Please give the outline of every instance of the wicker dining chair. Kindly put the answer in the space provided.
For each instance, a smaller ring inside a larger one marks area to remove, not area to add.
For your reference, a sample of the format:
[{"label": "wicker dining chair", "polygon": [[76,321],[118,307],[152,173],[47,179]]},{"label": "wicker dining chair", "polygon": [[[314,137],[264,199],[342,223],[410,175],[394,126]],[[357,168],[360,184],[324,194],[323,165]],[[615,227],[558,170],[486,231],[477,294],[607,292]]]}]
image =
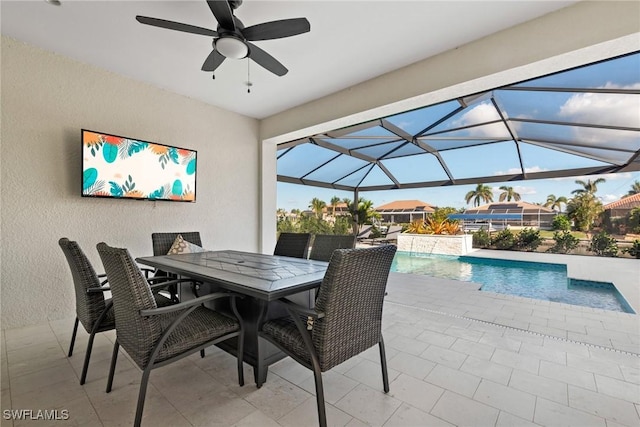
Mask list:
[{"label": "wicker dining chair", "polygon": [[[244,328],[235,303],[236,298],[243,298],[238,294],[217,292],[169,306],[158,308],[152,295],[151,287],[127,249],[113,248],[104,243],[98,243],[97,248],[111,286],[117,338],[114,345],[106,393],[112,391],[113,379],[120,345],[143,372],[138,399],[134,425],[138,427],[141,423],[147,387],[151,370],[171,363],[214,344],[232,338],[237,337],[237,367],[239,384],[244,386],[243,367]],[[220,313],[204,307],[203,303],[224,298],[229,298],[235,318]]]},{"label": "wicker dining chair", "polygon": [[[156,233],[152,233],[153,256],[167,255],[178,235],[181,235],[185,241],[196,245],[202,247],[201,237],[199,232],[160,232]],[[165,277],[169,280],[177,279],[176,275],[160,270],[156,270],[153,277]],[[179,302],[177,286],[170,286],[167,290],[175,302]],[[193,286],[194,293],[198,296],[197,291],[200,284],[194,283]]]},{"label": "wicker dining chair", "polygon": [[385,290],[391,265],[396,249],[394,245],[384,245],[376,247],[361,249],[338,249],[334,251],[326,273],[319,289],[314,309],[305,308],[285,299],[277,300],[288,311],[288,316],[264,322],[258,336],[272,343],[288,355],[314,373],[319,422],[322,427],[327,426],[322,379],[321,373],[327,371],[377,344],[379,348],[382,370],[383,386],[386,394],[389,390],[387,367],[384,344],[381,330],[382,312]]},{"label": "wicker dining chair", "polygon": [[306,258],[311,237],[311,234],[307,233],[294,233],[282,232],[280,234],[274,251],[274,255],[302,258]]},{"label": "wicker dining chair", "polygon": [[[76,316],[68,353],[68,357],[72,357],[79,323],[84,327],[89,336],[80,382],[81,386],[85,383],[86,379],[95,336],[97,333],[111,330],[115,328],[115,323],[111,299],[105,299],[104,292],[109,291],[108,280],[104,279],[107,275],[103,274],[98,275],[88,258],[76,241],[72,241],[67,238],[61,238],[58,242],[67,260],[71,272],[75,290],[76,310]],[[172,304],[170,300],[160,295],[155,295],[156,301],[159,306],[164,306]]]},{"label": "wicker dining chair", "polygon": [[324,261],[329,261],[335,249],[351,249],[355,247],[355,236],[351,235],[332,235],[318,234],[314,238],[309,257],[309,259]]}]

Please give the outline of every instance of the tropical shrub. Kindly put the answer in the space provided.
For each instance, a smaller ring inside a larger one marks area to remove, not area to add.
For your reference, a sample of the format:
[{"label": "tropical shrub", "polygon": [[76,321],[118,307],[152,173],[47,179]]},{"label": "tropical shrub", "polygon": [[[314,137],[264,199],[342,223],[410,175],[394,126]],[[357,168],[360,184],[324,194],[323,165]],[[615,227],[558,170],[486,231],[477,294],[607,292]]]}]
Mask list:
[{"label": "tropical shrub", "polygon": [[430,216],[430,217],[439,222],[446,220],[447,220],[448,215],[458,213],[459,211],[458,209],[451,207],[437,207],[434,211]]},{"label": "tropical shrub", "polygon": [[328,234],[347,235],[352,234],[352,222],[350,217],[346,216],[340,216],[336,218],[334,223],[318,218],[314,215],[309,216],[304,216],[294,219],[283,217],[279,217],[277,223],[277,229],[278,233],[286,232],[301,233],[324,234]]},{"label": "tropical shrub", "polygon": [[637,240],[633,240],[632,247],[624,249],[623,252],[627,253],[632,256],[638,259],[640,259],[640,240],[635,239]]},{"label": "tropical shrub", "polygon": [[419,220],[415,220],[410,223],[406,230],[407,233],[420,234],[426,234],[426,226],[425,222],[421,219],[417,219]]},{"label": "tropical shrub", "polygon": [[460,226],[458,221],[456,220],[447,220],[444,224],[444,229],[447,235],[455,235],[459,233],[460,231]]},{"label": "tropical shrub", "polygon": [[592,237],[590,245],[588,250],[594,252],[597,256],[601,256],[616,257],[619,250],[616,239],[609,236],[606,232],[602,231]]},{"label": "tropical shrub", "polygon": [[636,233],[640,234],[640,207],[636,207],[629,212],[627,216],[627,222],[628,228],[632,233]]},{"label": "tropical shrub", "polygon": [[496,247],[498,249],[506,250],[514,248],[515,243],[515,237],[510,229],[504,229],[493,236],[491,240],[491,245]]},{"label": "tropical shrub", "polygon": [[425,220],[419,219],[414,221],[407,227],[406,232],[415,234],[454,235],[459,232],[459,225],[458,221],[452,221],[445,219],[440,221],[432,217],[429,217]]},{"label": "tropical shrub", "polygon": [[569,231],[571,228],[571,222],[569,218],[565,215],[561,214],[562,215],[556,215],[553,220],[552,223],[552,229],[554,230]]},{"label": "tropical shrub", "polygon": [[591,228],[594,222],[599,216],[603,210],[602,203],[596,198],[594,194],[588,192],[584,192],[573,197],[569,202],[566,210],[568,217],[572,219],[577,230],[582,231],[589,231]]},{"label": "tropical shrub", "polygon": [[577,247],[579,243],[579,239],[571,234],[569,231],[565,230],[561,232],[559,231],[554,232],[553,238],[555,242],[555,245],[547,250],[547,252],[555,253],[559,253],[566,254],[573,250]]},{"label": "tropical shrub", "polygon": [[352,219],[348,216],[344,215],[342,216],[337,216],[333,225],[333,234],[340,235],[347,235],[352,234]]},{"label": "tropical shrub", "polygon": [[474,247],[485,248],[491,246],[491,237],[488,231],[484,230],[479,230],[472,234],[472,246]]},{"label": "tropical shrub", "polygon": [[525,228],[518,234],[515,240],[515,248],[526,251],[535,251],[542,241],[539,230],[535,230],[531,228]]},{"label": "tropical shrub", "polygon": [[439,221],[431,217],[427,217],[425,221],[426,229],[428,234],[432,234],[439,235],[446,234],[446,228],[445,223],[448,221],[446,220]]}]

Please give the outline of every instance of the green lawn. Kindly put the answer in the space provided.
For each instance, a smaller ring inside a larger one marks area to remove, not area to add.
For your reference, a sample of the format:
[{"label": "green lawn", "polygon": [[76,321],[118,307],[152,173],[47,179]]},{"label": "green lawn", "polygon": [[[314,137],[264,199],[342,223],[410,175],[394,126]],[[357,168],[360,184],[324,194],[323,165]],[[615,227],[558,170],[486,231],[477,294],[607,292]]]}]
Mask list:
[{"label": "green lawn", "polygon": [[[554,231],[548,230],[540,230],[540,237],[544,238],[553,239]],[[579,238],[580,239],[587,239],[586,234],[586,233],[578,231],[572,231],[571,234],[575,237]]]}]

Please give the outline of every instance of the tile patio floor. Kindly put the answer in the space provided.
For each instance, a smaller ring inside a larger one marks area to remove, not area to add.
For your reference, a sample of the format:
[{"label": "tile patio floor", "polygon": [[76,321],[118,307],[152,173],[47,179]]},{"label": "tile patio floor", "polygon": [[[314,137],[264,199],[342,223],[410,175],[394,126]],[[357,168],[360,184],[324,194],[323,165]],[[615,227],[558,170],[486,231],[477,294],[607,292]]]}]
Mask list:
[{"label": "tile patio floor", "polygon": [[[329,425],[336,426],[382,425],[387,426],[610,426],[640,426],[640,327],[639,316],[476,291],[477,285],[410,275],[391,273],[384,311],[384,331],[390,379],[390,393],[383,394],[378,353],[376,347],[324,374]],[[141,373],[126,357],[120,357],[112,394],[104,393],[114,333],[99,334],[95,343],[87,383],[82,387],[78,383],[88,334],[80,331],[73,358],[66,357],[73,319],[2,331],[1,342],[2,409],[68,409],[70,420],[52,425],[112,426],[132,424]],[[259,391],[251,381],[241,388],[236,384],[235,359],[212,347],[203,360],[197,354],[152,372],[142,424],[148,426],[316,426],[317,420],[312,373],[287,358],[270,367],[267,383]],[[44,421],[2,421],[2,426],[51,425]],[[245,377],[252,380],[252,369],[246,368]]]}]

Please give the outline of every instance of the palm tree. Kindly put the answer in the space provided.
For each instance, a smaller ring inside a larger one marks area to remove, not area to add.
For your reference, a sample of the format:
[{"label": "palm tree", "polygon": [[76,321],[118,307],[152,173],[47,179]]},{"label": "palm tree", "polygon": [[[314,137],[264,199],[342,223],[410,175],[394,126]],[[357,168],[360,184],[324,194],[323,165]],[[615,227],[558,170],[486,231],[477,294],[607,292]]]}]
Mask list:
[{"label": "palm tree", "polygon": [[637,181],[637,180],[631,185],[631,189],[630,189],[627,194],[628,196],[636,194],[640,194],[640,181]]},{"label": "palm tree", "polygon": [[562,212],[562,204],[566,205],[568,201],[566,197],[563,196],[557,197],[553,194],[551,194],[547,196],[546,203],[542,206],[553,209],[554,211],[557,208],[559,212]]},{"label": "palm tree", "polygon": [[323,201],[317,198],[313,198],[310,203],[309,207],[315,214],[318,219],[322,218],[323,209],[326,207],[326,203]]},{"label": "palm tree", "polygon": [[482,200],[486,203],[493,202],[493,193],[492,188],[486,185],[482,184],[478,184],[475,190],[469,191],[465,196],[465,200],[468,205],[473,198],[474,207],[480,206]]},{"label": "palm tree", "polygon": [[502,186],[498,188],[504,191],[500,194],[499,199],[499,201],[502,202],[506,199],[509,203],[512,199],[518,201],[522,200],[520,194],[515,191],[513,187],[509,186]]},{"label": "palm tree", "polygon": [[592,195],[596,193],[598,184],[606,182],[605,178],[599,178],[592,181],[589,178],[586,182],[582,180],[576,180],[575,183],[580,185],[584,188],[577,189],[572,191],[572,194],[582,194],[587,193]]},{"label": "palm tree", "polygon": [[360,198],[358,199],[358,203],[353,203],[348,197],[341,200],[348,205],[347,206],[352,220],[352,226],[354,235],[357,235],[359,231],[359,227],[364,224],[371,221],[376,218],[379,218],[380,214],[374,210],[373,201]]},{"label": "palm tree", "polygon": [[567,215],[574,223],[577,230],[589,232],[594,222],[603,211],[602,204],[596,197],[595,195],[584,190],[582,193],[578,194],[567,202]]},{"label": "palm tree", "polygon": [[335,219],[335,214],[337,205],[339,204],[341,200],[338,196],[333,196],[330,201],[330,205],[332,208],[332,215]]}]

